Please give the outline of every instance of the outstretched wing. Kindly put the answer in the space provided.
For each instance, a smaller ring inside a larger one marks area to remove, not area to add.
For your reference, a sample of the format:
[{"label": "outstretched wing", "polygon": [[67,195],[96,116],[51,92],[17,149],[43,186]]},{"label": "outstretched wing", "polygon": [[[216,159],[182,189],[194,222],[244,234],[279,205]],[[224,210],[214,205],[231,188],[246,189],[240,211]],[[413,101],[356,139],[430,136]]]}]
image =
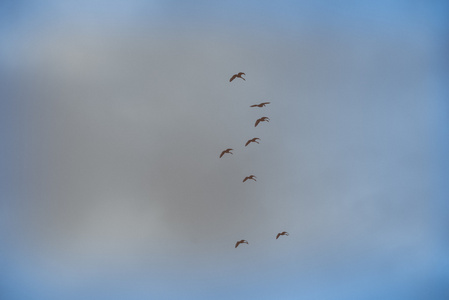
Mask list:
[{"label": "outstretched wing", "polygon": [[240,243],[240,241],[236,243],[235,248],[237,248]]},{"label": "outstretched wing", "polygon": [[247,179],[248,181],[248,177],[245,177],[243,181],[244,183]]},{"label": "outstretched wing", "polygon": [[237,74],[234,74],[230,79],[229,81],[232,82],[237,76]]},{"label": "outstretched wing", "polygon": [[220,154],[220,158],[224,155],[226,151],[224,151]]},{"label": "outstretched wing", "polygon": [[250,142],[253,140],[248,140],[245,145],[245,147],[250,144]]},{"label": "outstretched wing", "polygon": [[281,234],[282,233],[278,233],[276,237],[277,240]]},{"label": "outstretched wing", "polygon": [[265,105],[270,104],[270,102],[269,102],[264,102],[260,104]]},{"label": "outstretched wing", "polygon": [[245,73],[241,72],[240,73],[239,71],[238,76],[245,75],[247,75]]},{"label": "outstretched wing", "polygon": [[259,118],[257,121],[256,119],[255,126],[256,128],[257,126],[260,122],[261,121]]},{"label": "outstretched wing", "polygon": [[253,105],[249,106],[251,107],[257,107],[259,105],[257,104]]}]

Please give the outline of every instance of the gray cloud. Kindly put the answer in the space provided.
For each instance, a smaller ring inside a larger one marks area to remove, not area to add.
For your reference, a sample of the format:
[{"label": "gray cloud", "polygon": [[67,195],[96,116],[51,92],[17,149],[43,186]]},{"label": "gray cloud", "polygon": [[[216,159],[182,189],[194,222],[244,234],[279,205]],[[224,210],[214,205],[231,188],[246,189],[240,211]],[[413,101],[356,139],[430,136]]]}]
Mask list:
[{"label": "gray cloud", "polygon": [[[383,40],[331,34],[318,38],[305,34],[294,41],[271,38],[255,40],[212,35],[205,33],[182,38],[107,36],[49,37],[33,50],[34,71],[40,75],[30,88],[35,96],[32,147],[39,159],[35,162],[34,197],[27,202],[28,208],[16,211],[20,234],[43,261],[55,260],[55,267],[84,274],[86,268],[110,269],[117,265],[169,266],[187,276],[187,269],[196,268],[199,278],[207,278],[206,269],[218,268],[228,277],[239,263],[248,268],[237,279],[259,272],[271,278],[265,268],[272,266],[275,274],[282,275],[282,267],[293,272],[308,259],[311,267],[323,260],[333,264],[348,260],[351,255],[383,257],[395,254],[398,248],[420,248],[409,256],[415,259],[432,247],[432,208],[427,200],[434,195],[432,148],[435,142],[432,119],[433,110],[424,99],[429,92],[425,82],[429,75],[427,59],[432,50],[414,40],[402,39]],[[232,244],[243,238],[251,242],[237,256]],[[228,82],[229,77],[237,71],[245,71],[247,81]],[[273,237],[281,230],[290,231],[292,236],[275,242]],[[254,127],[254,121],[261,116],[270,116],[271,122]],[[246,140],[256,136],[262,139],[260,145],[243,146]],[[248,105],[271,100],[269,107],[255,110]],[[242,184],[242,178],[254,173],[259,181]],[[218,156],[226,147],[235,148],[234,155]]]}]

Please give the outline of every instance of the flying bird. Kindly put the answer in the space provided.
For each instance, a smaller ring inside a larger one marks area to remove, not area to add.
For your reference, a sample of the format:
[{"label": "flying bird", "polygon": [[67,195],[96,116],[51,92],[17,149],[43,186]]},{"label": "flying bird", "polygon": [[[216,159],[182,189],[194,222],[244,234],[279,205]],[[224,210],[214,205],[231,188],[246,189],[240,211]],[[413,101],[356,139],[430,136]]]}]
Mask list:
[{"label": "flying bird", "polygon": [[220,154],[220,159],[225,153],[234,154],[231,152],[230,151],[234,149],[229,148],[227,149],[221,152],[223,153]]},{"label": "flying bird", "polygon": [[278,233],[276,237],[277,240],[281,235],[285,235],[288,236],[289,235],[288,232],[283,231],[282,233]]},{"label": "flying bird", "polygon": [[232,82],[236,77],[237,79],[237,77],[242,79],[246,81],[245,78],[242,77],[242,75],[246,75],[245,73],[241,72],[237,73],[239,74],[234,74],[230,79],[229,81]]},{"label": "flying bird", "polygon": [[248,140],[245,145],[245,147],[251,143],[252,142],[254,142],[258,144],[260,143],[256,140],[261,140],[258,138],[254,138],[249,140]]},{"label": "flying bird", "polygon": [[255,127],[257,127],[257,125],[261,122],[268,122],[271,120],[267,117],[262,117],[258,119],[257,119],[255,123]]},{"label": "flying bird", "polygon": [[270,104],[270,102],[263,102],[263,103],[251,105],[250,107],[265,107],[266,104]]},{"label": "flying bird", "polygon": [[238,244],[244,243],[248,244],[249,243],[245,240],[241,240],[239,241],[235,244],[235,248],[236,248],[240,245]]},{"label": "flying bird", "polygon": [[258,178],[256,176],[252,175],[249,176],[245,177],[243,181],[244,182],[247,180],[251,179],[255,181],[257,180],[254,178]]}]

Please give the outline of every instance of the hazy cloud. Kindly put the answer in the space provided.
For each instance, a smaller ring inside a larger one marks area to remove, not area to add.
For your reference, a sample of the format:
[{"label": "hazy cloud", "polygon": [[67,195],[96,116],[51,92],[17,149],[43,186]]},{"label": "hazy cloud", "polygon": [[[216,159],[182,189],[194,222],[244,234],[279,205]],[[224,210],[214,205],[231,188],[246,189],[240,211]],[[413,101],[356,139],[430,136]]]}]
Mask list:
[{"label": "hazy cloud", "polygon": [[[26,83],[34,102],[30,128],[30,151],[34,152],[32,194],[25,207],[15,207],[16,220],[9,221],[23,240],[22,251],[44,264],[51,261],[53,269],[70,279],[88,280],[125,266],[138,273],[152,266],[151,272],[162,272],[159,281],[186,279],[186,285],[196,279],[217,282],[226,277],[231,284],[254,275],[252,284],[286,274],[307,278],[300,268],[311,270],[360,262],[394,256],[399,267],[414,260],[418,267],[411,277],[430,266],[429,257],[437,243],[433,235],[436,230],[432,221],[434,209],[429,201],[434,196],[433,167],[435,163],[432,150],[437,142],[432,121],[435,108],[428,104],[432,43],[422,44],[420,39],[352,36],[330,30],[319,36],[304,33],[294,40],[280,39],[272,34],[260,40],[243,35],[232,38],[206,31],[182,38],[156,35],[48,36],[30,50],[32,80]],[[229,84],[229,76],[240,71],[245,72],[247,81],[237,80]],[[241,238],[249,241],[237,255],[233,246]],[[254,127],[255,119],[267,115],[272,121]],[[283,230],[290,231],[290,236],[276,241],[274,235]],[[262,142],[244,147],[244,142],[253,137],[260,137]],[[218,158],[221,151],[229,147],[235,149],[234,154]],[[242,183],[243,177],[254,173],[259,181]],[[270,100],[270,105],[262,109],[248,106]],[[410,249],[407,257],[401,258],[402,249]],[[241,265],[241,275],[234,274]]]}]

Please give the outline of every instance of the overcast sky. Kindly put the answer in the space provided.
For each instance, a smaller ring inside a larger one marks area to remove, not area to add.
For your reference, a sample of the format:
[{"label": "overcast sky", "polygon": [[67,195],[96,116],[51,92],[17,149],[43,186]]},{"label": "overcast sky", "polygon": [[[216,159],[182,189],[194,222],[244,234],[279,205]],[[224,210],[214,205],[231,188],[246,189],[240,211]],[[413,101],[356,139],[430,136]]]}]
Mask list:
[{"label": "overcast sky", "polygon": [[[431,4],[415,1],[345,2],[339,5],[331,1],[232,1],[223,3],[204,1],[3,1],[0,5],[0,121],[2,137],[0,219],[0,291],[11,299],[199,299],[445,299],[449,296],[448,189],[448,123],[447,4],[437,0]],[[237,72],[246,72],[246,81],[228,79]],[[264,115],[271,119],[254,127],[254,121]],[[260,138],[260,144],[243,145],[254,136]],[[250,108],[250,104],[272,102],[264,108]],[[249,174],[257,175],[257,181],[241,182]],[[233,153],[218,157],[225,148],[234,148]],[[285,230],[291,234],[275,240],[276,234]],[[250,243],[234,248],[236,241],[243,239]]]}]

